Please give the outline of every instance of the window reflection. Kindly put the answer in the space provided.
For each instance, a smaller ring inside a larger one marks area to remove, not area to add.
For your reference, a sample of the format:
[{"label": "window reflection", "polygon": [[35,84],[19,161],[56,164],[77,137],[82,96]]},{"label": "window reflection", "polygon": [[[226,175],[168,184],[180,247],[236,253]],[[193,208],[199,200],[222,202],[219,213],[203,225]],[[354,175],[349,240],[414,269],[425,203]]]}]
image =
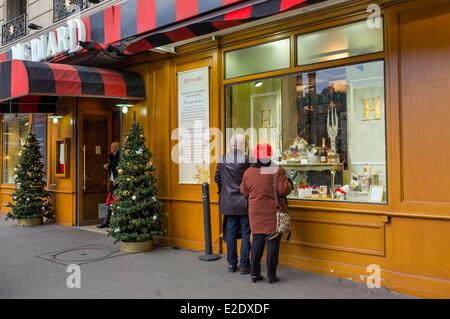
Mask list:
[{"label": "window reflection", "polygon": [[274,147],[274,160],[284,167],[296,186],[290,198],[313,200],[341,200],[355,202],[370,202],[379,203],[386,202],[386,175],[384,71],[384,62],[378,61],[362,64],[352,65],[288,76],[267,79],[227,86],[227,127],[244,130],[248,136],[251,149],[258,143],[267,142]]},{"label": "window reflection", "polygon": [[29,118],[28,114],[22,114],[18,115],[14,114],[5,114],[3,117],[2,133],[3,137],[2,150],[3,154],[3,183],[8,184],[14,184],[14,168],[18,160],[18,154],[25,140],[30,127]]},{"label": "window reflection", "polygon": [[2,144],[3,168],[2,181],[5,184],[14,184],[15,180],[14,175],[14,168],[18,161],[18,154],[25,140],[30,128],[30,119],[32,119],[32,129],[36,136],[39,145],[41,149],[41,153],[43,157],[44,171],[46,171],[46,130],[47,114],[33,114],[30,118],[30,114],[24,113],[22,114],[4,114],[2,124],[2,133],[3,137]]}]

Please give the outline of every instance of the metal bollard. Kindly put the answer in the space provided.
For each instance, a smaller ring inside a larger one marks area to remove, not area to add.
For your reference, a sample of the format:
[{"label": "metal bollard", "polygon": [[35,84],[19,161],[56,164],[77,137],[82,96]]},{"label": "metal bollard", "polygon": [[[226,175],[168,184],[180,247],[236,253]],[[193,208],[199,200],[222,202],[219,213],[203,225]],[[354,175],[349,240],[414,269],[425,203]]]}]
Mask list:
[{"label": "metal bollard", "polygon": [[200,256],[199,259],[203,261],[214,261],[220,259],[220,255],[213,254],[212,247],[211,223],[210,216],[210,199],[209,184],[205,182],[202,185],[203,208],[204,216],[204,227],[205,249],[205,254]]}]

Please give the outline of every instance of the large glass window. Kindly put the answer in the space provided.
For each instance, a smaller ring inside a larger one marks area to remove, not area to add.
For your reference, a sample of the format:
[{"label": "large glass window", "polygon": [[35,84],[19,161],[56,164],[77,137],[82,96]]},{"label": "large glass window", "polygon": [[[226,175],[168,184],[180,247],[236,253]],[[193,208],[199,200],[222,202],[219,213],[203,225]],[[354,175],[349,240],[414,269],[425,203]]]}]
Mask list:
[{"label": "large glass window", "polygon": [[290,38],[285,39],[259,45],[242,49],[231,51],[225,53],[225,75],[226,79],[277,70],[289,68],[290,64]]},{"label": "large glass window", "polygon": [[305,65],[322,62],[379,52],[384,51],[384,42],[382,22],[378,28],[376,24],[370,26],[366,20],[360,22],[302,35],[297,37],[297,65]]},{"label": "large glass window", "polygon": [[[274,160],[286,169],[296,187],[289,198],[313,200],[340,200],[352,202],[362,202],[385,203],[387,199],[384,76],[384,61],[366,63],[339,67],[311,72],[231,85],[226,87],[226,115],[227,127],[235,130],[244,130],[249,138],[250,148],[254,148],[257,143],[267,142],[274,147]],[[233,130],[227,130],[228,135],[233,134]]]},{"label": "large glass window", "polygon": [[3,183],[8,184],[14,184],[14,168],[18,160],[18,153],[26,138],[26,136],[29,130],[29,118],[28,114],[14,115],[16,114],[5,114],[3,117],[2,136],[3,140],[2,146],[3,156]]},{"label": "large glass window", "polygon": [[45,170],[46,158],[46,114],[34,114],[31,118],[29,114],[4,114],[2,124],[2,149],[3,163],[2,182],[5,184],[14,184],[14,167],[16,166],[18,159],[18,154],[25,140],[30,128],[30,118],[33,122],[33,132],[35,133],[43,155],[44,165]]}]

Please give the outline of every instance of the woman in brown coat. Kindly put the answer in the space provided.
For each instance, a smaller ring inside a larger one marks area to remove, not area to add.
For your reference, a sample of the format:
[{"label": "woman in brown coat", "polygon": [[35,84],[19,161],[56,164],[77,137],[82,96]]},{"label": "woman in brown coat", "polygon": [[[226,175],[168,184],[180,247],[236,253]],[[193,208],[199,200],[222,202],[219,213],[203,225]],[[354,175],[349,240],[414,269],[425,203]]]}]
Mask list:
[{"label": "woman in brown coat", "polygon": [[293,185],[287,177],[284,169],[271,163],[272,150],[270,144],[258,144],[253,154],[257,162],[249,167],[244,174],[240,189],[241,193],[248,197],[250,227],[253,237],[251,252],[251,271],[252,281],[255,282],[264,279],[261,273],[261,261],[264,250],[265,242],[267,239],[267,274],[270,284],[279,280],[276,274],[281,236],[268,240],[269,237],[275,233],[277,224],[275,206],[276,206],[273,183],[275,178],[278,198],[279,203],[283,211],[287,211],[287,203],[286,196],[293,190]]}]

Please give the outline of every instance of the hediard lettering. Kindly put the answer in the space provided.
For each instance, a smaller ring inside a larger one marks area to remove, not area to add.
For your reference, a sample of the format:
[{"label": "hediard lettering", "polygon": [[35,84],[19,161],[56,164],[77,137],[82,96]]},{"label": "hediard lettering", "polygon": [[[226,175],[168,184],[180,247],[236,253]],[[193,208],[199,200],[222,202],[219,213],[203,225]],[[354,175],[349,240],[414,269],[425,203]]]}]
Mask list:
[{"label": "hediard lettering", "polygon": [[209,317],[212,316],[212,315],[214,311],[214,306],[191,305],[190,303],[186,303],[188,304],[185,306],[181,306],[180,311],[181,314],[205,314]]},{"label": "hediard lettering", "polygon": [[49,32],[48,37],[48,43],[46,56],[48,57],[53,56],[59,53],[57,43],[56,37],[56,33],[54,32]]},{"label": "hediard lettering", "polygon": [[80,19],[76,18],[67,21],[67,25],[57,28],[56,31],[51,31],[41,36],[30,41],[12,46],[12,55],[13,59],[40,61],[61,53],[66,52],[72,53],[80,50],[81,48],[79,41],[86,41],[86,28],[84,22]]},{"label": "hediard lettering", "polygon": [[69,34],[68,27],[64,26],[57,28],[58,39],[57,37],[57,48],[58,52],[64,52],[69,50]]}]

